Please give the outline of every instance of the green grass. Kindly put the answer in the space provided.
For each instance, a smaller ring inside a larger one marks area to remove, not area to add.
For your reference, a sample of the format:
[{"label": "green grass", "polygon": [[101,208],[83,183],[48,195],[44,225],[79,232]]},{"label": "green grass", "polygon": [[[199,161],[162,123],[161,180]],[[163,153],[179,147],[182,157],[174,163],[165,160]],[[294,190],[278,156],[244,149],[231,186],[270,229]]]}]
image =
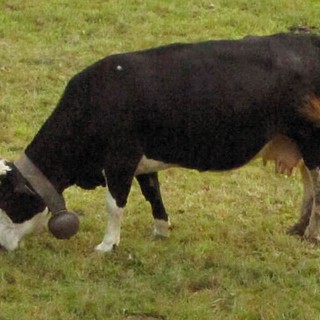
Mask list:
[{"label": "green grass", "polygon": [[[105,214],[103,189],[89,192],[72,187],[65,192],[69,207],[81,213],[81,232],[70,241],[58,241],[46,232],[25,239],[23,248],[11,253],[0,253],[0,320],[15,319],[39,320],[106,319],[146,320],[151,319],[181,320],[196,319],[320,319],[320,250],[311,244],[286,235],[286,229],[296,221],[300,205],[302,189],[298,173],[290,179],[274,175],[273,167],[264,168],[258,160],[241,169],[226,173],[201,173],[175,169],[160,173],[164,200],[174,226],[168,241],[155,241],[152,237],[152,220],[149,206],[144,200],[136,183],[132,187],[124,223],[120,248],[112,254],[94,253],[94,246],[100,242],[104,234]],[[317,0],[264,0],[258,1],[224,0],[144,1],[140,0],[96,1],[0,0],[0,155],[12,160],[18,157],[53,109],[70,77],[92,62],[109,54],[150,47],[177,41],[182,42],[222,38],[238,38],[250,34],[267,34],[285,31],[292,25],[304,25],[319,26],[320,4]]]}]

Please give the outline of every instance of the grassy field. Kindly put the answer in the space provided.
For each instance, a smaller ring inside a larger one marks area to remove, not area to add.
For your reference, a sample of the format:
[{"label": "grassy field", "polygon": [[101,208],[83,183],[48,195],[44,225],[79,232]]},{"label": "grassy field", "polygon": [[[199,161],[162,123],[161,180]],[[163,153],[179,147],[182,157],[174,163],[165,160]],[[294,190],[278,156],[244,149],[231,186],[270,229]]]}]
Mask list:
[{"label": "grassy field", "polygon": [[[0,253],[0,320],[17,319],[35,320],[116,319],[139,320],[164,319],[168,320],[219,319],[320,319],[320,249],[297,238],[286,235],[286,230],[298,217],[302,190],[298,173],[289,179],[275,175],[273,166],[264,168],[258,160],[241,169],[226,173],[201,173],[184,170],[170,170],[160,173],[164,200],[174,226],[169,240],[157,241],[152,238],[152,220],[149,207],[142,197],[137,184],[133,185],[126,211],[120,248],[112,254],[98,254],[92,249],[103,239],[105,219],[104,189],[87,192],[74,187],[64,192],[70,208],[81,213],[81,232],[70,241],[58,241],[46,232],[26,238],[22,248],[12,253]],[[177,41],[181,42],[223,38],[238,38],[250,34],[261,35],[287,31],[291,25],[306,25],[319,27],[320,5],[319,0],[262,0],[258,1],[230,0],[148,0],[87,1],[77,0],[27,0],[0,0],[0,156],[12,160],[18,157],[53,109],[70,77],[92,62],[109,54],[150,47]]]}]

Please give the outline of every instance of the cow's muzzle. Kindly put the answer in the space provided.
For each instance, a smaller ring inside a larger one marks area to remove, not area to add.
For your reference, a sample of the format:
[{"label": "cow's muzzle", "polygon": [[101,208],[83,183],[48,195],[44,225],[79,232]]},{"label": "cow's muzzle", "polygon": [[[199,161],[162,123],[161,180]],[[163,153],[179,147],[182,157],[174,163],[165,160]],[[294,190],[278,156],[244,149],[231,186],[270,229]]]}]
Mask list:
[{"label": "cow's muzzle", "polygon": [[59,239],[68,239],[77,233],[79,229],[79,219],[76,213],[67,210],[63,196],[57,192],[55,188],[45,175],[41,172],[24,153],[19,159],[14,162],[14,165],[23,177],[31,186],[42,199],[49,209],[52,215],[48,223],[48,228],[55,237]]}]

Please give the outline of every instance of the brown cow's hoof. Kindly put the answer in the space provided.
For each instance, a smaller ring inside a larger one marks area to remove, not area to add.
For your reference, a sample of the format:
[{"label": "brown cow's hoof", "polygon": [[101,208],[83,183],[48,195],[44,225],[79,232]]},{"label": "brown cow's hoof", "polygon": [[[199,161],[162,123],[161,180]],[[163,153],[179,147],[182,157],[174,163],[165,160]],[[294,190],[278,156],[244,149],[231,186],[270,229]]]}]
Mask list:
[{"label": "brown cow's hoof", "polygon": [[79,224],[79,219],[76,213],[73,212],[63,211],[59,213],[52,216],[49,221],[48,225],[49,229],[54,236],[59,239],[68,239],[74,235],[78,232],[80,223]]}]

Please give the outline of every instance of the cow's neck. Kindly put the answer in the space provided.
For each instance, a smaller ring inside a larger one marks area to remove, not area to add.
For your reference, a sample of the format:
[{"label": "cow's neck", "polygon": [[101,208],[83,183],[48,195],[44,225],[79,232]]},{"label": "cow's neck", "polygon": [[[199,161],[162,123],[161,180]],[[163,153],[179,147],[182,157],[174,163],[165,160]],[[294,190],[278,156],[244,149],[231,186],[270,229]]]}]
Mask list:
[{"label": "cow's neck", "polygon": [[18,171],[22,176],[29,184],[32,188],[42,199],[52,213],[62,212],[66,210],[65,202],[63,198],[56,188],[42,172],[29,158],[25,153],[20,158],[15,161],[14,164]]},{"label": "cow's neck", "polygon": [[69,175],[68,169],[64,167],[63,150],[61,150],[54,152],[50,147],[46,148],[41,148],[37,145],[32,143],[26,150],[25,153],[27,156],[33,163],[43,174],[51,183],[58,192],[62,193],[64,189],[72,185],[71,177]]},{"label": "cow's neck", "polygon": [[[101,172],[102,168],[99,156],[103,150],[103,145],[97,140],[96,133],[98,130],[94,124],[97,118],[95,114],[96,109],[92,108],[88,99],[89,93],[87,92],[89,84],[83,78],[78,76],[71,80],[68,84],[64,93],[57,106],[38,132],[28,147],[26,148],[25,153],[50,181],[59,192],[76,183],[80,180],[89,177],[89,181],[93,173]],[[90,187],[94,187],[95,183],[91,183]],[[92,141],[96,141],[92,148]]]}]

